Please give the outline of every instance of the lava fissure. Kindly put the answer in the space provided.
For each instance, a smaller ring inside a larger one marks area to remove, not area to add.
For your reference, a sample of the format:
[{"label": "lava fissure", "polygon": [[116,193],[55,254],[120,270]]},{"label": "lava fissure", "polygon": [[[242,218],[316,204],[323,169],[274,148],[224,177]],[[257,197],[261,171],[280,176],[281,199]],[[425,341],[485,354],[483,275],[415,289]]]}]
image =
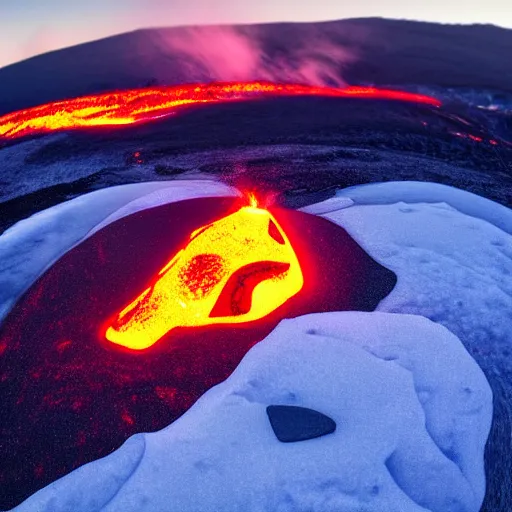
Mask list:
[{"label": "lava fissure", "polygon": [[289,241],[270,212],[257,206],[245,206],[235,212],[191,233],[188,243],[164,266],[149,286],[111,321],[105,333],[106,339],[113,343],[135,350],[142,350],[151,346],[170,331],[178,327],[198,327],[222,323],[229,324],[250,322],[261,319],[273,312],[301,290],[303,285],[303,275],[296,255]]},{"label": "lava fissure", "polygon": [[419,103],[437,107],[441,106],[441,102],[429,96],[405,92],[369,87],[352,87],[340,88],[290,84],[278,84],[267,82],[231,82],[225,83],[196,84],[133,89],[87,96],[54,102],[8,114],[0,117],[0,139],[11,139],[49,132],[103,126],[129,125],[167,116],[178,111],[186,106],[248,100],[264,97],[289,96],[313,96],[343,98],[361,98],[394,100]]}]

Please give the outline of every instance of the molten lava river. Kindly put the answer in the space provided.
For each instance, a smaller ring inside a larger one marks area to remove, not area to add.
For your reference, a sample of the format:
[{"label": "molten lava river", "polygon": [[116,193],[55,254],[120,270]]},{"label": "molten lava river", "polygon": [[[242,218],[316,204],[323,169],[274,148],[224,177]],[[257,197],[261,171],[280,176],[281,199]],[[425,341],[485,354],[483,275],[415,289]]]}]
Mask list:
[{"label": "molten lava river", "polygon": [[382,99],[421,103],[436,107],[441,105],[440,100],[424,95],[367,87],[348,87],[344,88],[322,87],[293,84],[277,84],[265,82],[248,82],[246,83],[228,83],[196,84],[176,86],[164,86],[141,89],[126,90],[59,101],[8,114],[0,118],[0,139],[11,139],[41,133],[90,127],[134,124],[167,116],[187,106],[247,100],[266,97],[287,96],[318,96],[325,97]]}]

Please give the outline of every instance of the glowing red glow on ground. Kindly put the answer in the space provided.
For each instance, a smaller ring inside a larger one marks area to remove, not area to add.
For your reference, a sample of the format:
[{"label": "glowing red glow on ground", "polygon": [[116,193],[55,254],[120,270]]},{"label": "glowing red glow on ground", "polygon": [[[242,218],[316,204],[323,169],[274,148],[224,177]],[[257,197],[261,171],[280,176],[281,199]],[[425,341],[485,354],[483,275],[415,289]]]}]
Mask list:
[{"label": "glowing red glow on ground", "polygon": [[275,218],[268,210],[259,207],[255,194],[249,194],[249,206],[243,206],[237,211],[199,228],[192,232],[185,246],[178,250],[138,296],[118,313],[107,328],[105,336],[110,342],[135,350],[147,349],[169,332],[178,327],[195,327],[218,324],[234,324],[250,322],[263,318],[278,308],[301,290],[304,280],[298,259],[286,235]]},{"label": "glowing red glow on ground", "polygon": [[436,107],[441,105],[440,100],[424,95],[370,87],[349,87],[343,88],[323,87],[293,84],[277,84],[265,82],[248,82],[246,83],[220,83],[167,86],[119,91],[59,101],[15,112],[0,117],[0,138],[8,139],[48,132],[100,126],[127,125],[148,121],[175,113],[187,106],[247,100],[266,97],[287,96],[319,96],[324,97],[381,99],[420,103]]},{"label": "glowing red glow on ground", "polygon": [[449,132],[453,135],[458,137],[462,139],[467,139],[478,143],[487,142],[491,145],[495,146],[499,144],[498,143],[497,141],[493,139],[486,140],[482,137],[467,133],[459,132]]}]

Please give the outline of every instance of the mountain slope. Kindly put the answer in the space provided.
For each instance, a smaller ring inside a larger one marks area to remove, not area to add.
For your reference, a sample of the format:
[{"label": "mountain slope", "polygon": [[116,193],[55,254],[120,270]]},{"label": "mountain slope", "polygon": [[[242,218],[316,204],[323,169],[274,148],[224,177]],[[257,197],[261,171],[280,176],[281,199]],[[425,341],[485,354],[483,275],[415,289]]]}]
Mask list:
[{"label": "mountain slope", "polygon": [[163,28],[140,30],[48,53],[0,69],[0,114],[49,101],[113,89],[142,86],[155,83],[168,84],[200,81],[269,79],[287,81],[388,85],[397,87],[408,85],[478,88],[512,92],[512,68],[503,65],[504,56],[512,54],[512,31],[489,25],[465,26],[370,18],[317,23],[282,23],[259,25]]}]

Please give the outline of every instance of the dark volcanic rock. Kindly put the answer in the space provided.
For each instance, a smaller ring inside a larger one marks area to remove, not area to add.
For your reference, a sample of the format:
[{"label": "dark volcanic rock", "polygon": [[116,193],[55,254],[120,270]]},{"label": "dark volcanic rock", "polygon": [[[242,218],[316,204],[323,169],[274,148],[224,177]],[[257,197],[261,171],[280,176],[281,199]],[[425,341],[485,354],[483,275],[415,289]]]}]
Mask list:
[{"label": "dark volcanic rock", "polygon": [[273,430],[278,440],[285,443],[303,441],[317,438],[332,433],[336,430],[336,423],[329,417],[315,410],[307,408],[295,406],[277,405],[269,405],[266,410]]},{"label": "dark volcanic rock", "polygon": [[461,188],[507,205],[512,204],[512,144],[499,140],[496,146],[489,142],[497,136],[490,130],[494,113],[486,113],[486,118],[479,123],[471,122],[475,109],[463,116],[457,109],[445,107],[441,109],[399,102],[324,98],[280,98],[259,101],[207,106],[152,123],[117,129],[76,131],[16,143],[0,149],[0,232],[30,214],[81,194],[109,186],[145,181],[180,179],[199,172],[232,185],[276,192],[286,200],[293,196],[292,206],[308,204],[294,199],[305,194],[334,193],[335,189],[364,183],[407,180],[431,181]]}]

